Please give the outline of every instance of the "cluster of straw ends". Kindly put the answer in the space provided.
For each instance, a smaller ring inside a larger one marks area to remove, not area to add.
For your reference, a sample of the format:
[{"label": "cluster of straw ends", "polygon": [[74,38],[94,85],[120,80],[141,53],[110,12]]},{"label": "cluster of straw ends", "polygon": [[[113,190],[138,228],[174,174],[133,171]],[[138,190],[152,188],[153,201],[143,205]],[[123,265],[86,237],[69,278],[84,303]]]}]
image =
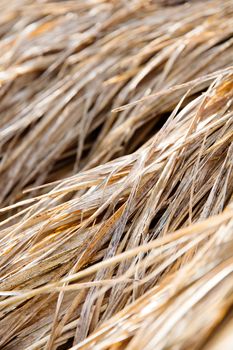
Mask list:
[{"label": "cluster of straw ends", "polygon": [[198,1],[90,0],[61,1],[1,0],[0,5],[0,248],[0,348],[7,350],[69,349],[150,350],[230,350],[232,346],[233,258],[233,0]]}]

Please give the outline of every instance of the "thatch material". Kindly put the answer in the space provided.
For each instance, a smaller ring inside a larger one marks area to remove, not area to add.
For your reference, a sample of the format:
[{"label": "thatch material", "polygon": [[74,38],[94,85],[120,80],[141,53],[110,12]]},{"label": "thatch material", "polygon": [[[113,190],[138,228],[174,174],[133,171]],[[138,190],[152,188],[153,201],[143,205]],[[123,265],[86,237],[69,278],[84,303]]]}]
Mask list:
[{"label": "thatch material", "polygon": [[233,274],[233,201],[233,65],[233,1],[191,1],[185,4],[169,6],[164,2],[148,1],[105,1],[101,0],[44,2],[16,1],[1,3],[1,96],[0,135],[2,156],[0,165],[2,220],[0,224],[1,267],[0,272],[0,347],[4,349],[56,349],[60,345],[73,349],[209,349],[216,329],[227,322],[232,304]]}]

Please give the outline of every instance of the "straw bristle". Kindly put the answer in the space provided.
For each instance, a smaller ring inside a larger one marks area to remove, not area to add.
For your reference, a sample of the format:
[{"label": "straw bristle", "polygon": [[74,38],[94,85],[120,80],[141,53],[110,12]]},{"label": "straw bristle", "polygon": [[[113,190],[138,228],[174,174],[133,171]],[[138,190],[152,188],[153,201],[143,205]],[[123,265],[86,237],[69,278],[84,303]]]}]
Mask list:
[{"label": "straw bristle", "polygon": [[[233,0],[193,1],[108,1],[102,0],[50,1],[14,0],[1,2],[0,27],[0,97],[1,101],[0,116],[0,249],[0,348],[8,350],[77,349],[213,350],[231,348],[232,339],[229,335],[232,328],[233,256],[233,67]],[[214,340],[217,329],[220,337]]]}]

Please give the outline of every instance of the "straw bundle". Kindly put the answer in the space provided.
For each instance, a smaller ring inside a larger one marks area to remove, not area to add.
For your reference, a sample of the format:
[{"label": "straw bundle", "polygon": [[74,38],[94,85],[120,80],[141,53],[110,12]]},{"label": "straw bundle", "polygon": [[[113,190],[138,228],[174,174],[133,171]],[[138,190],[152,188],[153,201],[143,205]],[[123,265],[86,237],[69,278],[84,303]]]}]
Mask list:
[{"label": "straw bundle", "polygon": [[35,349],[147,349],[231,349],[233,272],[233,67],[233,0],[193,1],[117,1],[111,0],[59,1],[3,0],[0,5],[0,83],[0,200],[1,204],[0,215],[0,349]]}]

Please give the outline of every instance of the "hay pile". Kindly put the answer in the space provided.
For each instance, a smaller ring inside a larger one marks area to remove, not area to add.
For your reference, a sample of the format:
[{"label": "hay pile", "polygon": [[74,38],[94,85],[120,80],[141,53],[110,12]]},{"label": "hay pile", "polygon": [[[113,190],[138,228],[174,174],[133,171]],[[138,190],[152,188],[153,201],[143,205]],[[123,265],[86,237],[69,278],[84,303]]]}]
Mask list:
[{"label": "hay pile", "polygon": [[92,0],[45,1],[23,0],[2,1],[0,5],[0,234],[0,348],[6,350],[71,349],[184,350],[188,349],[219,350],[232,348],[233,261],[233,0],[194,1]]}]

